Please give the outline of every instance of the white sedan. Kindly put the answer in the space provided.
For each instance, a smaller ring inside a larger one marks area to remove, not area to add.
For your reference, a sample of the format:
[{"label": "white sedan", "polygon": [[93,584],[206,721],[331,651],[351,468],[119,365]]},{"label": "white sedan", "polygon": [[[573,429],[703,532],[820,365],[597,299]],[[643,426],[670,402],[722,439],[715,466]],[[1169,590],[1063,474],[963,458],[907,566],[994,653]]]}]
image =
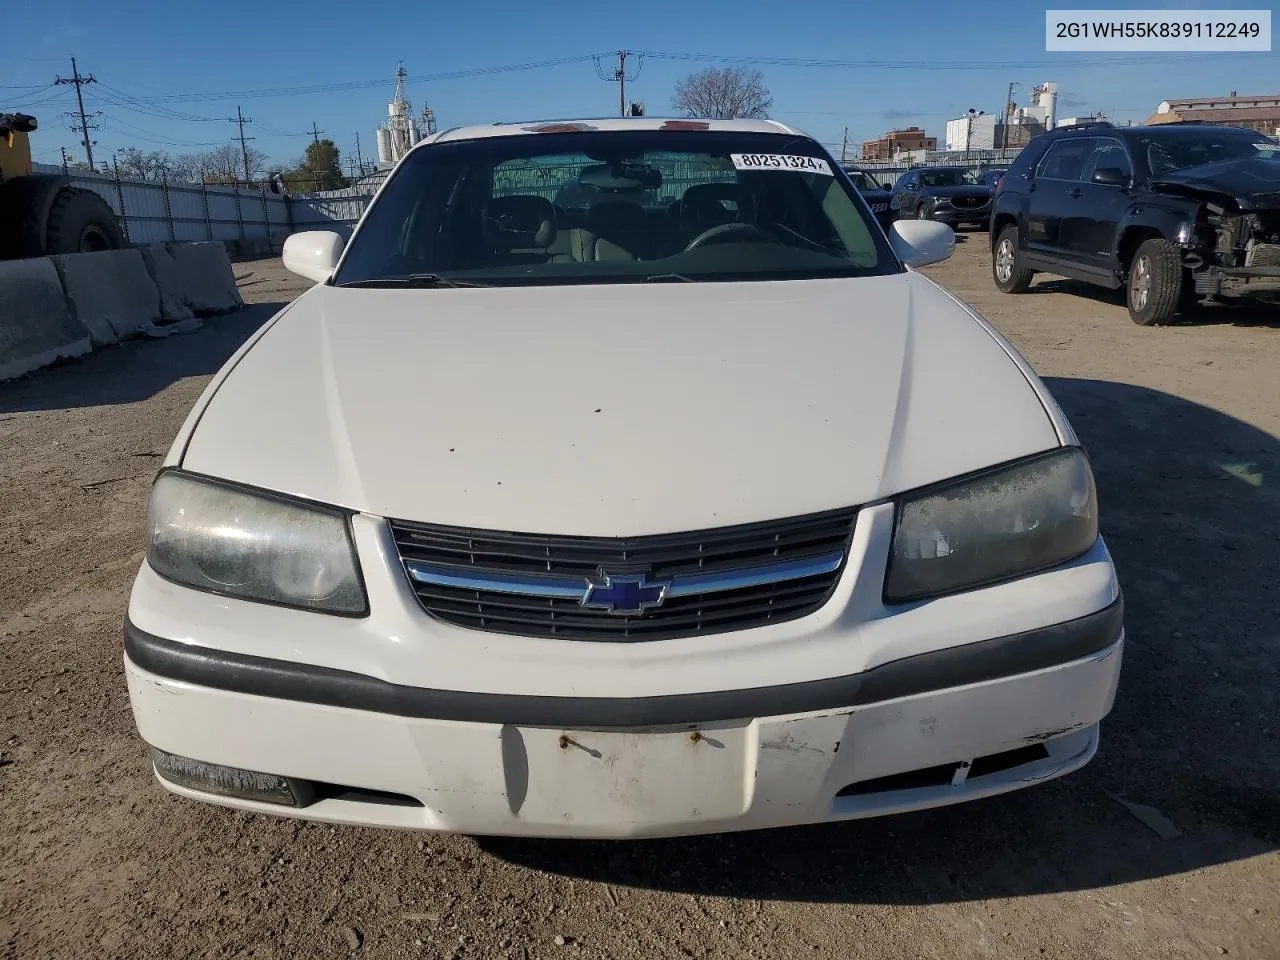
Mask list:
[{"label": "white sedan", "polygon": [[496,835],[579,837],[669,836],[843,820],[956,803],[1043,782],[1087,764],[1115,695],[1124,639],[1121,592],[1099,529],[1092,469],[1064,415],[1029,366],[985,320],[913,268],[949,257],[955,240],[945,224],[902,221],[883,233],[858,193],[817,141],[776,122],[636,119],[469,127],[433,135],[398,164],[347,244],[330,232],[290,236],[284,263],[318,284],[265,324],[213,379],[178,435],[150,494],[148,552],[131,593],[125,625],[125,667],[135,720],[164,788],[200,801],[331,822]]}]

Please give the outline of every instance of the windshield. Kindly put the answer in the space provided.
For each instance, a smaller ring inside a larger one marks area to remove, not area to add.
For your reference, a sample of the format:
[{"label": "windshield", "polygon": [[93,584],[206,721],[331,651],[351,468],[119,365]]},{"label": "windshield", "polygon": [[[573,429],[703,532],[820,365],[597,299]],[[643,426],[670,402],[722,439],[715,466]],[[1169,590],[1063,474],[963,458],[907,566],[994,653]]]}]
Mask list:
[{"label": "windshield", "polygon": [[924,170],[920,174],[921,182],[924,187],[944,187],[974,185],[978,182],[976,177],[968,171],[957,168],[951,169]]},{"label": "windshield", "polygon": [[902,270],[859,198],[845,185],[815,141],[790,135],[647,130],[515,135],[436,144],[412,151],[388,180],[354,236],[333,282],[337,285],[431,279],[433,284],[498,285],[781,279],[878,275]]},{"label": "windshield", "polygon": [[848,175],[858,190],[863,192],[884,190],[884,188],[865,172],[859,171],[848,171]]},{"label": "windshield", "polygon": [[1208,163],[1259,156],[1259,145],[1267,142],[1263,136],[1245,131],[1211,131],[1191,133],[1180,131],[1168,134],[1155,133],[1138,138],[1141,153],[1145,154],[1152,175],[1157,176]]}]

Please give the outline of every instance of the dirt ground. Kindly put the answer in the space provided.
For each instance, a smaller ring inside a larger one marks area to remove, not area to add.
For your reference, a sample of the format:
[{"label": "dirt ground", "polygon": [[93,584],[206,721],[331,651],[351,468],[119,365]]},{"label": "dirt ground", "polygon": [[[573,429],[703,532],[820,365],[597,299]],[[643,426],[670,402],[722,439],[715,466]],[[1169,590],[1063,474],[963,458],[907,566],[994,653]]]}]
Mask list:
[{"label": "dirt ground", "polygon": [[[1129,641],[1119,696],[1096,761],[1076,775],[1006,797],[943,810],[829,827],[643,843],[505,842],[320,826],[228,811],[170,797],[155,784],[131,719],[122,670],[120,628],[129,585],[143,555],[145,501],[154,468],[210,375],[275,308],[304,289],[273,261],[237,264],[250,309],[165,341],[131,342],[0,389],[0,958],[556,958],[1107,958],[1280,957],[1280,375],[1280,310],[1222,314],[1193,325],[1143,330],[1132,324],[1115,297],[1062,281],[1043,281],[1024,296],[1001,296],[990,283],[985,233],[965,234],[953,260],[928,271],[995,322],[1045,377],[1094,457],[1107,537],[1127,595]],[[1157,808],[1180,834],[1163,838],[1116,798]],[[972,387],[956,368],[955,389]]]}]

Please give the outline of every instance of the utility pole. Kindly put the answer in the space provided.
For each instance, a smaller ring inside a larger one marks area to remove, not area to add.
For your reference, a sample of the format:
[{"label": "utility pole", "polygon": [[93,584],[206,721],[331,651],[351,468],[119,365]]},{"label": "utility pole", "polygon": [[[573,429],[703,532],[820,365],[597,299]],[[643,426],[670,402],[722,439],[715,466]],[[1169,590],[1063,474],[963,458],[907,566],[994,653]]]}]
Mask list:
[{"label": "utility pole", "polygon": [[[626,62],[631,53],[626,50],[618,50],[616,67],[610,70],[605,69],[596,57],[595,64],[598,77],[607,82],[614,82],[619,84],[619,117],[627,117],[625,86],[627,81],[637,79],[641,68],[636,69],[635,73],[630,75],[626,74]],[[638,60],[642,59],[637,55]]]},{"label": "utility pole", "polygon": [[360,136],[357,130],[356,137],[356,143],[357,163],[359,171],[363,176],[364,170],[361,149]]},{"label": "utility pole", "polygon": [[1006,149],[1008,145],[1008,127],[1011,116],[1011,108],[1013,105],[1013,91],[1019,85],[1015,82],[1009,82],[1001,120],[1002,127],[1001,144],[1001,149]]},{"label": "utility pole", "polygon": [[246,184],[251,178],[249,157],[247,149],[247,140],[255,138],[245,136],[244,129],[244,124],[253,122],[251,118],[244,118],[241,111],[241,107],[237,106],[237,118],[229,118],[229,122],[237,123],[239,130],[239,139],[242,150],[242,155],[244,174]]},{"label": "utility pole", "polygon": [[71,57],[73,71],[72,78],[56,77],[55,85],[74,85],[78,104],[79,122],[78,132],[82,133],[87,162],[90,170],[94,169],[93,157],[89,135],[89,130],[97,125],[90,125],[86,117],[81,88],[85,85],[97,82],[92,74],[83,77],[79,74],[75,58]]},{"label": "utility pole", "polygon": [[325,131],[319,131],[316,124],[313,120],[313,128],[311,132],[313,136],[313,142],[318,144],[320,134]]},{"label": "utility pole", "polygon": [[848,129],[846,125],[844,131],[841,148],[841,156],[840,158],[842,163],[846,161],[848,142]]}]

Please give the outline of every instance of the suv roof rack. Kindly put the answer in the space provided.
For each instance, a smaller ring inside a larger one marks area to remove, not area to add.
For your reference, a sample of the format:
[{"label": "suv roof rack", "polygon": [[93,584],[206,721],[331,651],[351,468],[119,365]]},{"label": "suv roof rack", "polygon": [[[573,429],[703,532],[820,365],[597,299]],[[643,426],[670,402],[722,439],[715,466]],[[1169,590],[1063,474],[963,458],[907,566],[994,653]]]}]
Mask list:
[{"label": "suv roof rack", "polygon": [[1085,120],[1070,124],[1055,126],[1054,130],[1096,127],[1113,128],[1114,124],[1109,121],[1103,120]]}]

